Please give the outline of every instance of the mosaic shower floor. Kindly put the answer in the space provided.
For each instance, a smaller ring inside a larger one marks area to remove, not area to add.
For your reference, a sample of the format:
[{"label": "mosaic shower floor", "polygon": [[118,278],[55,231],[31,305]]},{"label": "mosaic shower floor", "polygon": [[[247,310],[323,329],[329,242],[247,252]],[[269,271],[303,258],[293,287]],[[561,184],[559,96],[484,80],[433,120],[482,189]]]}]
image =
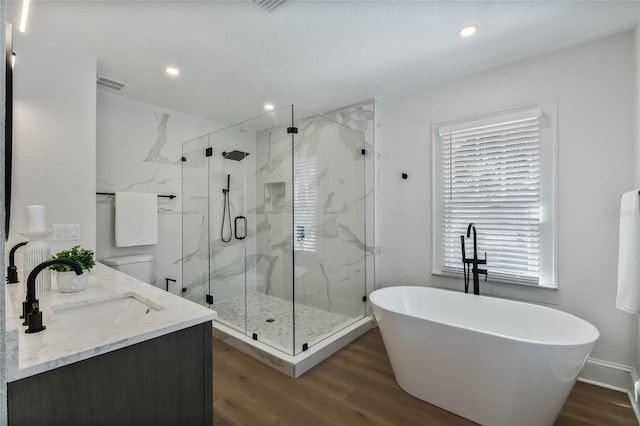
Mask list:
[{"label": "mosaic shower floor", "polygon": [[[255,332],[258,336],[258,340],[291,355],[293,323],[293,302],[260,293],[247,294],[248,315],[246,319],[247,333],[250,337]],[[302,352],[302,345],[306,343],[311,346],[354,322],[356,318],[351,318],[295,303],[295,338],[296,354]],[[245,296],[241,296],[216,303],[212,307],[218,314],[217,321],[244,332],[245,328]]]}]

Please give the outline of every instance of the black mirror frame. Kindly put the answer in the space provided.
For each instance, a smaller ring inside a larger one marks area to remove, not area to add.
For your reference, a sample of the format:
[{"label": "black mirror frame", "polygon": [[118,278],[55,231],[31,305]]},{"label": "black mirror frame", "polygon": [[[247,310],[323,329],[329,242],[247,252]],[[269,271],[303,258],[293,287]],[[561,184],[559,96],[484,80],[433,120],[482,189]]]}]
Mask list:
[{"label": "black mirror frame", "polygon": [[8,240],[10,225],[12,178],[12,127],[13,85],[13,57],[12,32],[12,27],[10,23],[6,23],[5,52],[6,71],[5,74],[5,154],[4,158],[5,180],[5,198],[4,202],[5,214],[5,241]]}]

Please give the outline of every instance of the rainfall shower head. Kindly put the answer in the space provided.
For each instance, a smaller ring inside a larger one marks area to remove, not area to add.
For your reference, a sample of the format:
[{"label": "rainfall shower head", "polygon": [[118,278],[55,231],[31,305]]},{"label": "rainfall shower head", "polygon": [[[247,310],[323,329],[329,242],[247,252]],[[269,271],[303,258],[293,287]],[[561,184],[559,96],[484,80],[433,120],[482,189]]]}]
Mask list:
[{"label": "rainfall shower head", "polygon": [[222,152],[223,157],[226,159],[234,160],[238,161],[242,160],[250,154],[245,152],[235,150],[231,152]]}]

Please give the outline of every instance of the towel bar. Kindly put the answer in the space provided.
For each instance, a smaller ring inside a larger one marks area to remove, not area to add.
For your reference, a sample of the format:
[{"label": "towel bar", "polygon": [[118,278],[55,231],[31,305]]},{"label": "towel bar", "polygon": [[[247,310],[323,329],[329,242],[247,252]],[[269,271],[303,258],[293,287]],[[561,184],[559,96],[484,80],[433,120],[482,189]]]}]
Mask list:
[{"label": "towel bar", "polygon": [[[173,195],[156,195],[160,198],[168,198],[170,199],[177,198],[177,196]],[[100,192],[96,192],[97,195],[115,195],[115,193]]]}]

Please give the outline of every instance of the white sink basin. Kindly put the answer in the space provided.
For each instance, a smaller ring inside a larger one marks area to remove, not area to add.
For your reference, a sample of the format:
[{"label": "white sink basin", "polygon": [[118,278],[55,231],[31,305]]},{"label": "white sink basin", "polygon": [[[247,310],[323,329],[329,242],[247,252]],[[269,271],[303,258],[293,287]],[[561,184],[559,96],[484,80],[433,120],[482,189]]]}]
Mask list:
[{"label": "white sink basin", "polygon": [[[139,321],[163,308],[134,293],[122,293],[106,299],[91,299],[84,302],[71,304],[59,305],[52,307],[53,315],[52,319],[55,319],[55,324],[66,329],[81,329],[113,326],[124,322]],[[55,326],[52,322],[51,326]]]}]

